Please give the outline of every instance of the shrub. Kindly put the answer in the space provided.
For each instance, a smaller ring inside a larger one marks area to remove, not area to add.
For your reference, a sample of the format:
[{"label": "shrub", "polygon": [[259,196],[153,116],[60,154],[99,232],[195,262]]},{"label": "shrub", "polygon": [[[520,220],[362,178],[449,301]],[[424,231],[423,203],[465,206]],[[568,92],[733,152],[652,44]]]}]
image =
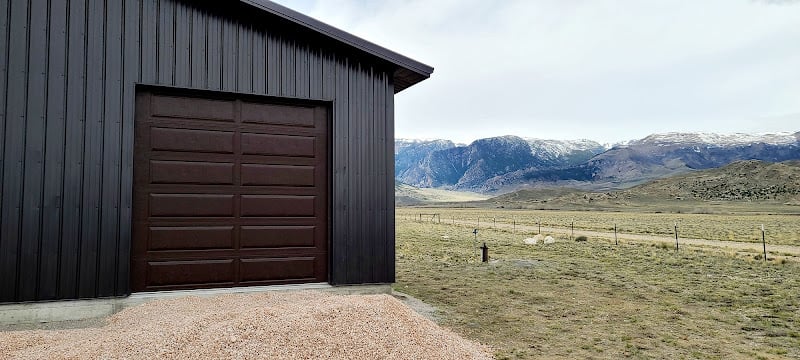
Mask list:
[{"label": "shrub", "polygon": [[588,240],[589,239],[585,236],[580,236],[576,237],[575,241],[578,242],[584,242]]}]

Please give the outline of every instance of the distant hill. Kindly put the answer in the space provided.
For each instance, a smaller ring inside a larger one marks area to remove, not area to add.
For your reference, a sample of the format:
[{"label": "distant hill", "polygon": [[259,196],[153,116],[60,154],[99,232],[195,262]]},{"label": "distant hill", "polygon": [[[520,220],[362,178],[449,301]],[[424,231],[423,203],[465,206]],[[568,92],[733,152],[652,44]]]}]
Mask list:
[{"label": "distant hill", "polygon": [[395,202],[397,206],[422,205],[436,203],[449,203],[456,202],[479,201],[486,200],[489,196],[470,192],[464,192],[426,188],[418,188],[406,184],[398,183],[395,186]]},{"label": "distant hill", "polygon": [[639,185],[652,180],[689,172],[720,167],[736,161],[753,160],[776,162],[800,159],[800,132],[759,135],[745,134],[671,133],[651,135],[642,139],[621,143],[609,148],[590,140],[565,141],[532,139],[510,136],[481,139],[462,147],[440,139],[435,143],[421,143],[413,150],[405,148],[416,155],[413,159],[398,153],[396,180],[416,186],[473,191],[487,193],[503,193],[531,187],[564,186],[588,190],[617,190]]},{"label": "distant hill", "polygon": [[522,190],[505,194],[486,201],[498,206],[533,204],[548,204],[552,206],[564,206],[571,205],[607,207],[687,202],[724,201],[746,202],[753,201],[768,201],[793,204],[800,204],[800,161],[795,160],[778,163],[772,163],[755,160],[748,160],[735,162],[720,168],[697,171],[656,180],[623,190],[600,192],[593,192],[567,188]]},{"label": "distant hill", "polygon": [[795,160],[779,163],[770,163],[754,160],[735,162],[721,168],[702,171],[661,179],[623,191],[631,195],[644,195],[680,199],[713,200],[743,200],[747,201],[764,200],[772,200],[785,201],[793,200],[800,196],[800,161]]}]

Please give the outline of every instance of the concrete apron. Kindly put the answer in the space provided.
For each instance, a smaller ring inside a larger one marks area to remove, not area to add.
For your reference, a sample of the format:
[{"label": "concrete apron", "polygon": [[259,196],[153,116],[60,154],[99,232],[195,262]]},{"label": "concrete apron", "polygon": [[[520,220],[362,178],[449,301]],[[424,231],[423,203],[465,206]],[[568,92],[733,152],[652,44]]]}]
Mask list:
[{"label": "concrete apron", "polygon": [[333,286],[326,283],[308,283],[301,284],[261,286],[169,291],[135,293],[127,297],[79,300],[70,300],[9,304],[0,305],[0,326],[82,320],[105,317],[120,311],[125,308],[138,305],[149,301],[187,296],[209,297],[224,294],[257,293],[271,291],[304,291],[313,290],[345,295],[391,294],[392,290],[389,284],[350,285],[342,286]]}]

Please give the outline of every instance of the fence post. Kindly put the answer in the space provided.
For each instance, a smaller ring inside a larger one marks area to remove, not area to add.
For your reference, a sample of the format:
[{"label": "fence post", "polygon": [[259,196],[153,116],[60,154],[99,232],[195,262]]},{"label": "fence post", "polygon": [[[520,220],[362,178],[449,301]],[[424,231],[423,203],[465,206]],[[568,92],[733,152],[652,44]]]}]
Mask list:
[{"label": "fence post", "polygon": [[574,218],[572,218],[571,223],[571,233],[570,240],[574,240]]},{"label": "fence post", "polygon": [[764,224],[762,224],[761,227],[762,236],[762,240],[764,256],[764,260],[766,263],[767,259],[767,255],[765,239],[765,231]]},{"label": "fence post", "polygon": [[617,225],[615,222],[614,227],[614,233],[615,241],[615,245],[618,245],[617,230]]},{"label": "fence post", "polygon": [[680,250],[679,249],[678,234],[678,223],[676,222],[674,227],[675,231],[676,247],[676,251]]},{"label": "fence post", "polygon": [[541,234],[541,218],[536,219],[538,220],[538,234]]}]

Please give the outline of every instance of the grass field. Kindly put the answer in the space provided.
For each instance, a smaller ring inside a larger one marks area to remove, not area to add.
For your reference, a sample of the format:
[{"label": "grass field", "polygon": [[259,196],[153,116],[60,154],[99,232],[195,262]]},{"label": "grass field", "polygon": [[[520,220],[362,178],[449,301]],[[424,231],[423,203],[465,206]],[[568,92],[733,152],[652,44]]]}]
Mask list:
[{"label": "grass field", "polygon": [[443,223],[456,219],[472,221],[477,225],[479,217],[483,228],[489,226],[494,222],[510,224],[515,221],[519,225],[536,226],[540,220],[543,227],[554,227],[567,228],[574,219],[575,229],[581,229],[599,231],[613,231],[615,223],[620,232],[639,234],[674,236],[674,224],[678,223],[680,237],[728,241],[761,242],[760,225],[765,225],[768,244],[793,245],[800,245],[800,216],[792,214],[773,214],[751,213],[727,214],[688,214],[586,211],[485,209],[471,208],[397,208],[397,214],[400,218],[411,219],[419,213],[438,213]]},{"label": "grass field", "polygon": [[[489,229],[479,231],[479,242],[487,242],[492,260],[489,264],[476,262],[471,228],[406,220],[406,209],[398,209],[397,232],[397,288],[439,308],[440,322],[465,336],[493,347],[498,358],[562,358],[693,358],[760,359],[800,358],[800,264],[776,260],[765,262],[751,258],[690,249],[674,250],[648,244],[619,244],[594,239],[584,242],[561,241],[547,245],[524,245],[521,235]],[[549,221],[562,221],[572,214],[550,214]]]}]

